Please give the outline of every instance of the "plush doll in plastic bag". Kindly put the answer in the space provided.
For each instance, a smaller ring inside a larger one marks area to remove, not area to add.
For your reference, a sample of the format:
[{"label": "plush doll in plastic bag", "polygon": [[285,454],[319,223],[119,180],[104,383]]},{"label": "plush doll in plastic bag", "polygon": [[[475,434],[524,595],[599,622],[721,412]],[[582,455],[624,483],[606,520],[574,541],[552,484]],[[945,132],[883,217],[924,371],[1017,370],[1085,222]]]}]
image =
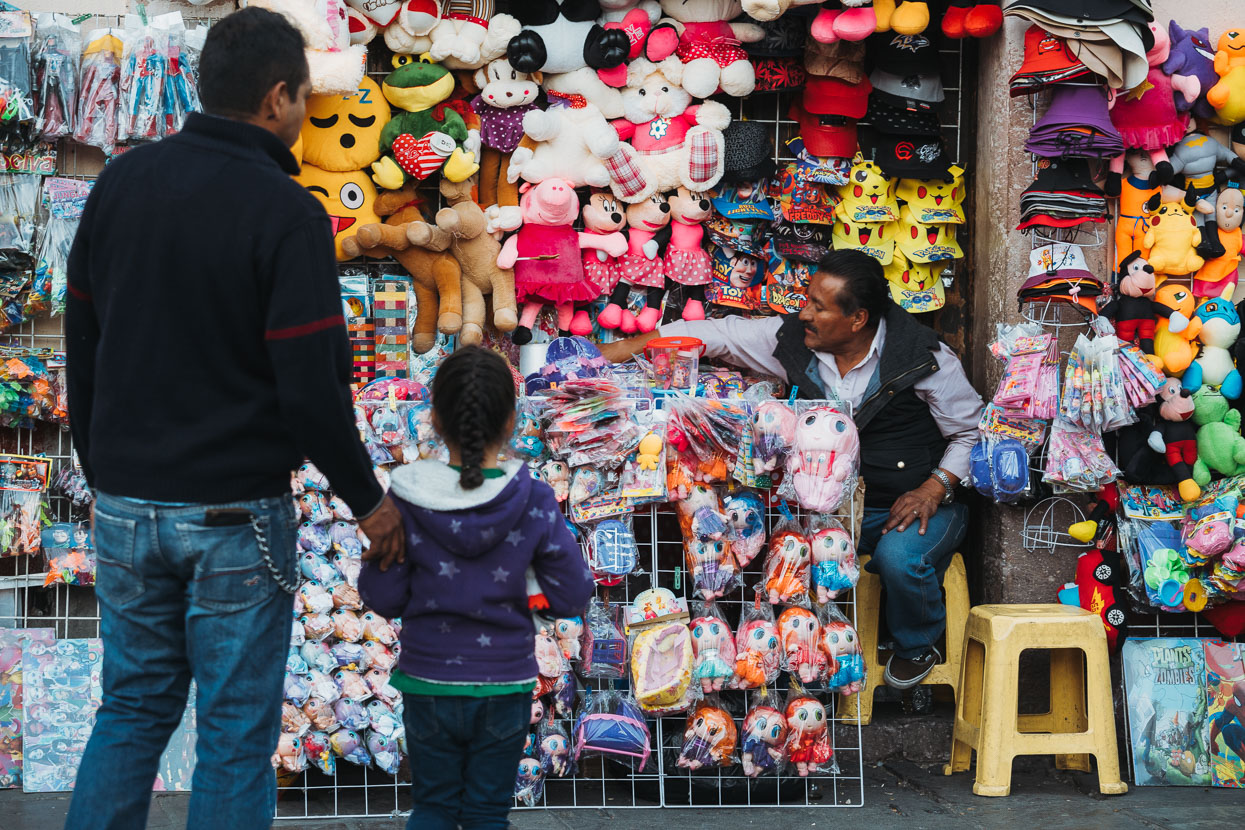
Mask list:
[{"label": "plush doll in plastic bag", "polygon": [[832,519],[826,525],[811,531],[812,565],[811,582],[816,591],[816,602],[824,604],[833,600],[841,593],[854,587],[859,579],[859,570],[854,543],[849,533]]},{"label": "plush doll in plastic bag", "polygon": [[773,531],[769,544],[769,551],[765,564],[764,589],[771,604],[800,602],[808,599],[811,545],[801,529],[793,522],[785,522]]},{"label": "plush doll in plastic bag", "polygon": [[705,607],[689,624],[695,661],[693,678],[699,681],[704,692],[720,691],[726,682],[733,677],[736,658],[736,647],[733,633],[728,623],[711,607]]},{"label": "plush doll in plastic bag", "polygon": [[312,731],[303,736],[303,747],[308,760],[319,770],[326,775],[335,777],[336,769],[336,757],[332,751],[328,734],[323,731]]},{"label": "plush doll in plastic bag", "polygon": [[858,635],[854,627],[835,613],[830,619],[823,620],[820,637],[820,645],[827,658],[829,667],[829,675],[826,682],[827,687],[846,695],[854,694],[864,689],[866,676],[864,662]]},{"label": "plush doll in plastic bag", "polygon": [[282,701],[282,732],[297,736],[301,736],[311,729],[311,722],[309,717],[300,709],[288,701]]},{"label": "plush doll in plastic bag", "polygon": [[687,568],[691,571],[694,588],[697,595],[703,599],[710,600],[725,596],[735,590],[741,583],[739,571],[727,541],[703,541],[693,538],[685,542]]},{"label": "plush doll in plastic bag", "polygon": [[326,672],[330,671],[338,665],[333,655],[329,644],[321,641],[306,641],[299,647],[300,654],[308,668],[314,668]]},{"label": "plush doll in plastic bag", "polygon": [[735,762],[735,752],[738,741],[738,733],[734,720],[717,701],[707,701],[697,706],[689,715],[684,732],[681,750],[676,763],[678,767],[694,771],[706,767],[719,767],[728,766]]},{"label": "plush doll in plastic bag", "polygon": [[397,634],[391,622],[372,611],[368,610],[359,617],[362,628],[362,635],[365,639],[377,641],[388,646],[394,645],[397,641]]},{"label": "plush doll in plastic bag", "polygon": [[752,779],[764,774],[776,773],[787,740],[788,730],[785,716],[781,711],[767,704],[754,705],[743,720],[743,731],[741,761],[745,775]]},{"label": "plush doll in plastic bag", "polygon": [[620,679],[625,675],[626,667],[627,643],[613,613],[598,598],[592,597],[585,618],[585,629],[581,652],[580,674],[586,678]]},{"label": "plush doll in plastic bag", "polygon": [[754,439],[753,448],[753,465],[755,473],[759,475],[771,473],[785,461],[794,439],[796,419],[795,412],[783,401],[769,400],[761,403],[756,407],[753,418]]},{"label": "plush doll in plastic bag", "polygon": [[611,690],[591,692],[584,704],[575,728],[575,748],[574,759],[577,763],[584,756],[601,755],[629,766],[638,772],[643,772],[651,751],[651,734],[643,713],[632,694]]},{"label": "plush doll in plastic bag", "polygon": [[360,701],[364,701],[372,697],[372,692],[359,672],[348,669],[340,668],[331,673],[332,678],[336,681],[341,690],[343,697]]},{"label": "plush doll in plastic bag", "polygon": [[335,668],[342,668],[357,672],[365,672],[371,667],[371,663],[368,651],[359,643],[339,642],[331,645],[329,651],[335,664],[328,669],[329,673]]},{"label": "plush doll in plastic bag", "polygon": [[820,626],[816,616],[810,611],[801,607],[791,607],[784,610],[778,617],[777,626],[785,660],[785,669],[798,676],[802,683],[812,683],[822,678],[827,670],[827,660],[819,645]]},{"label": "plush doll in plastic bag", "polygon": [[768,603],[763,603],[760,594],[754,603],[745,605],[741,614],[741,621],[736,633],[736,653],[734,687],[741,689],[756,689],[773,683],[779,674],[781,658],[780,641],[772,610]]},{"label": "plush doll in plastic bag", "polygon": [[802,777],[823,772],[822,766],[833,757],[833,751],[830,744],[827,713],[823,704],[812,696],[800,695],[792,698],[786,706],[785,717],[789,731],[785,749],[787,763]]},{"label": "plush doll in plastic bag", "polygon": [[300,617],[303,627],[306,640],[311,641],[323,641],[334,632],[332,617],[326,614],[307,614]]},{"label": "plush doll in plastic bag", "polygon": [[364,730],[370,722],[370,718],[363,703],[352,698],[342,697],[333,704],[334,715],[342,728],[349,730]]},{"label": "plush doll in plastic bag", "polygon": [[580,642],[583,632],[583,619],[578,617],[556,619],[554,623],[554,631],[559,646],[565,659],[569,661],[578,661],[580,657]]},{"label": "plush doll in plastic bag", "polygon": [[565,461],[552,459],[542,464],[539,471],[541,476],[554,491],[557,501],[562,502],[569,498],[570,482],[570,471]]},{"label": "plush doll in plastic bag", "polygon": [[332,732],[340,726],[331,702],[312,695],[302,707],[301,710],[308,720],[312,729],[326,733]]},{"label": "plush doll in plastic bag", "polygon": [[331,614],[335,635],[342,641],[357,643],[362,637],[362,624],[359,618],[353,611],[343,608],[337,608]]},{"label": "plush doll in plastic bag", "polygon": [[525,805],[532,808],[543,796],[545,773],[538,759],[530,757],[523,757],[520,761],[516,776],[515,791],[515,797]]},{"label": "plush doll in plastic bag", "polygon": [[82,53],[80,86],[73,138],[79,143],[95,146],[108,154],[112,153],[118,137],[121,69],[123,47],[119,29],[96,29],[87,35]]},{"label": "plush doll in plastic bag", "polygon": [[578,686],[574,672],[566,671],[555,681],[552,692],[552,698],[555,716],[564,719],[570,719],[574,717],[574,711],[577,700]]},{"label": "plush doll in plastic bag", "polygon": [[564,727],[555,721],[549,720],[541,723],[537,730],[538,746],[537,750],[540,763],[546,775],[561,778],[571,772],[570,753],[570,739]]},{"label": "plush doll in plastic bag", "polygon": [[726,496],[724,503],[724,510],[735,535],[730,544],[731,552],[740,568],[747,567],[765,545],[766,537],[764,519],[765,509],[762,497],[753,492],[745,491]]},{"label": "plush doll in plastic bag", "polygon": [[851,418],[833,407],[819,406],[800,413],[797,417],[791,454],[787,462],[787,473],[782,486],[782,495],[794,497],[806,510],[822,513],[835,511],[854,487],[859,458],[859,439],[856,427]]},{"label": "plush doll in plastic bag", "polygon": [[[340,583],[332,588],[330,595],[334,608],[342,608],[357,612],[363,609],[361,597],[356,587],[349,582],[348,575],[347,580]],[[333,561],[334,567],[340,567],[337,557],[341,554],[334,554]],[[365,636],[368,628],[365,624]]]},{"label": "plush doll in plastic bag", "polygon": [[359,766],[367,767],[370,763],[371,759],[365,744],[356,731],[344,728],[336,731],[329,736],[330,745],[334,753],[339,757]]},{"label": "plush doll in plastic bag", "polygon": [[536,634],[535,641],[535,654],[538,671],[538,680],[537,691],[541,696],[552,690],[554,682],[565,672],[569,670],[569,665],[551,629],[543,625]]},{"label": "plush doll in plastic bag", "polygon": [[393,738],[373,731],[367,731],[365,741],[366,749],[371,755],[376,768],[390,775],[396,775],[401,765],[402,756],[397,743]]},{"label": "plush doll in plastic bag", "polygon": [[277,749],[272,759],[274,769],[283,769],[288,772],[297,773],[307,769],[307,760],[303,747],[302,739],[298,736],[283,731],[279,738]]},{"label": "plush doll in plastic bag", "polygon": [[312,668],[307,673],[311,687],[311,696],[332,703],[338,700],[341,696],[341,686],[339,681],[331,674]]}]

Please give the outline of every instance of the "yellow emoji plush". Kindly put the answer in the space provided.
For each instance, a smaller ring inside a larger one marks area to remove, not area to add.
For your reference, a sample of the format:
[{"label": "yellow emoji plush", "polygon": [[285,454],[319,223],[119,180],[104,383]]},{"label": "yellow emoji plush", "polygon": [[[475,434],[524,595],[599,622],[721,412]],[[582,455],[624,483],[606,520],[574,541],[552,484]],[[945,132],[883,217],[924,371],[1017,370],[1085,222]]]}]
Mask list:
[{"label": "yellow emoji plush", "polygon": [[380,223],[373,205],[378,192],[367,174],[361,170],[355,170],[336,172],[323,170],[309,163],[303,163],[300,174],[294,178],[323,204],[331,220],[337,259],[342,262],[351,258],[342,248],[343,239],[353,236],[359,226]]},{"label": "yellow emoji plush", "polygon": [[380,134],[390,116],[390,108],[377,83],[365,75],[354,93],[346,95],[313,95],[308,99],[306,116],[300,135],[303,147],[303,160],[324,170],[339,172],[366,168],[380,157]]}]

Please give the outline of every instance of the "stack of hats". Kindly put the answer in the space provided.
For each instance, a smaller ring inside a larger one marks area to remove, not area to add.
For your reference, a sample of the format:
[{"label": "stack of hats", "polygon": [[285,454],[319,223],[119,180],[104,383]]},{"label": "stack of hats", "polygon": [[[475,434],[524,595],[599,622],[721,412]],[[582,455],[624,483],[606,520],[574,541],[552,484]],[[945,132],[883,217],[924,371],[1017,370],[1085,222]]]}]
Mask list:
[{"label": "stack of hats", "polygon": [[1048,111],[1033,125],[1025,150],[1040,157],[1113,158],[1124,152],[1124,144],[1120,133],[1111,121],[1105,88],[1098,86],[1080,86],[1060,85],[1055,88]]},{"label": "stack of hats", "polygon": [[806,82],[801,99],[790,106],[790,117],[799,123],[804,149],[814,156],[825,157],[851,158],[858,152],[857,121],[867,113],[871,83],[862,70],[863,45],[842,41],[827,45],[810,40],[805,55]]},{"label": "stack of hats", "polygon": [[1019,303],[1042,301],[1059,301],[1079,306],[1092,314],[1097,314],[1097,298],[1103,294],[1103,283],[1088,269],[1083,252],[1079,246],[1066,243],[1053,243],[1034,249],[1030,255],[1031,262],[1028,277],[1018,292]]},{"label": "stack of hats", "polygon": [[1037,226],[1060,228],[1074,227],[1086,223],[1102,223],[1107,221],[1109,214],[1104,192],[1095,184],[1086,159],[1048,159],[1042,158],[1038,160],[1038,171],[1034,181],[1021,195],[1021,221],[1016,229],[1024,230]]},{"label": "stack of hats", "polygon": [[1092,72],[1103,77],[1113,89],[1131,89],[1144,82],[1149,68],[1145,52],[1153,45],[1153,34],[1147,26],[1155,19],[1150,0],[1009,0],[1004,15],[1024,19],[1050,33],[1064,39],[1073,57],[1082,63]]},{"label": "stack of hats", "polygon": [[764,34],[760,40],[741,44],[753,65],[756,81],[754,93],[776,92],[801,86],[807,76],[801,59],[809,26],[809,15],[799,14],[795,11],[776,20],[756,24],[763,30]]},{"label": "stack of hats", "polygon": [[948,171],[949,181],[904,179],[898,183],[897,197],[905,203],[901,209],[895,252],[891,262],[885,269],[893,300],[908,311],[918,313],[936,310],[945,304],[945,291],[942,275],[949,260],[960,259],[964,255],[957,238],[956,226],[964,224],[965,216],[962,205],[966,192],[962,168],[953,165]]},{"label": "stack of hats", "polygon": [[935,108],[945,97],[939,73],[939,58],[933,43],[923,35],[910,36],[888,33],[875,38],[874,68],[870,76],[875,90],[870,98],[869,118],[877,134],[875,154],[878,164],[888,177],[897,178],[950,180],[951,161],[947,156]]},{"label": "stack of hats", "polygon": [[1023,64],[1010,80],[1010,93],[1012,97],[1032,94],[1048,86],[1086,78],[1092,74],[1088,68],[1072,54],[1071,50],[1063,39],[1044,30],[1035,24],[1026,31]]}]

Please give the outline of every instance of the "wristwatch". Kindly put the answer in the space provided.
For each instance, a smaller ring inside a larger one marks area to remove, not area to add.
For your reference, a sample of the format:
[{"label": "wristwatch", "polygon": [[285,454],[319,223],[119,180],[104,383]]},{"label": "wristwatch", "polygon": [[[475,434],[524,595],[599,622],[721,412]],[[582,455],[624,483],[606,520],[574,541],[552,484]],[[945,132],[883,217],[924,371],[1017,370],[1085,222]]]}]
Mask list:
[{"label": "wristwatch", "polygon": [[954,487],[947,473],[940,468],[935,468],[930,475],[941,483],[945,490],[945,494],[940,504],[949,504],[953,501],[954,495]]}]

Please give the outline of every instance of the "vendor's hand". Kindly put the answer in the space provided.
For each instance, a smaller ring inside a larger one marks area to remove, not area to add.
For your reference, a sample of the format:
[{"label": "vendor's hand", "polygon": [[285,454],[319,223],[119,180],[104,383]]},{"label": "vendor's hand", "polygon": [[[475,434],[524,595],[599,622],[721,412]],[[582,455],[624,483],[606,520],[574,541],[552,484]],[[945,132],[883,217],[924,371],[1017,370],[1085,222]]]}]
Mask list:
[{"label": "vendor's hand", "polygon": [[946,492],[941,483],[931,478],[915,489],[900,496],[892,506],[889,517],[883,529],[883,535],[893,529],[903,532],[914,522],[919,522],[919,534],[924,536],[930,518],[935,514]]},{"label": "vendor's hand", "polygon": [[386,496],[378,509],[367,518],[359,520],[359,526],[371,544],[362,555],[363,561],[377,561],[382,572],[387,571],[392,564],[405,562],[405,534],[403,522],[399,512],[390,496]]},{"label": "vendor's hand", "polygon": [[634,347],[629,338],[599,345],[598,348],[603,357],[608,361],[615,364],[628,361],[634,355]]}]

